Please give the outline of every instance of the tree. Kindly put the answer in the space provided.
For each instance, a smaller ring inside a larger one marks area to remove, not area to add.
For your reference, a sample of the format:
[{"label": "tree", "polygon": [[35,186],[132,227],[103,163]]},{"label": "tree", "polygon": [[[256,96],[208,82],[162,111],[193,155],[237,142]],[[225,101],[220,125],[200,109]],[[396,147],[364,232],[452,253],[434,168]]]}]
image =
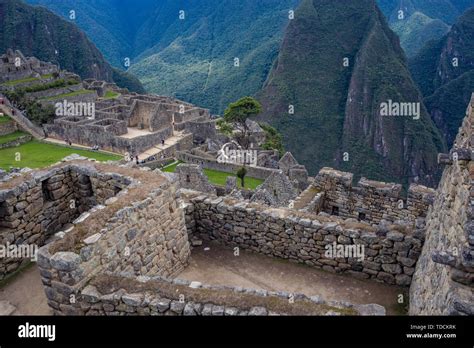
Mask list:
[{"label": "tree", "polygon": [[243,189],[245,186],[245,177],[247,173],[247,169],[245,167],[241,167],[237,172],[236,174],[239,179],[241,180],[241,185]]},{"label": "tree", "polygon": [[261,146],[265,150],[278,150],[280,156],[283,156],[284,152],[284,149],[282,137],[280,133],[273,127],[265,123],[259,123],[260,127],[264,130],[265,134],[265,143]]},{"label": "tree", "polygon": [[239,144],[245,149],[248,149],[250,144],[249,137],[249,129],[246,121],[251,117],[258,115],[262,110],[261,104],[255,99],[251,97],[244,97],[233,103],[231,103],[224,113],[224,120],[226,123],[233,124],[237,125],[240,131],[241,131]]},{"label": "tree", "polygon": [[221,118],[216,122],[218,127],[219,132],[229,137],[232,137],[233,135],[233,129],[232,125],[228,123],[222,118]]}]

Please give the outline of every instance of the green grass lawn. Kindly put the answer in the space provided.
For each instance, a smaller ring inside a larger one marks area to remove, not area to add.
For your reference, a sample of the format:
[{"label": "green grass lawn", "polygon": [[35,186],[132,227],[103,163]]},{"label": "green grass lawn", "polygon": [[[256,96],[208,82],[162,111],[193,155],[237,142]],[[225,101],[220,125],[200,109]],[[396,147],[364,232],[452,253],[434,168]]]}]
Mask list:
[{"label": "green grass lawn", "polygon": [[173,173],[176,171],[176,167],[180,164],[185,162],[179,161],[176,162],[172,164],[168,165],[167,164],[164,168],[160,169],[164,172],[168,172]]},{"label": "green grass lawn", "polygon": [[31,78],[26,78],[22,79],[14,80],[3,83],[1,84],[4,86],[14,86],[18,84],[35,81],[39,80],[39,78],[35,77],[29,77]]},{"label": "green grass lawn", "polygon": [[[14,148],[0,149],[0,168],[7,170],[11,167],[26,167],[34,169],[48,166],[59,161],[65,157],[72,154],[77,154],[86,157],[95,159],[99,161],[119,160],[123,157],[117,155],[113,155],[61,146],[58,145],[45,143],[34,140]],[[16,161],[16,154],[20,155],[19,161]]]},{"label": "green grass lawn", "polygon": [[113,91],[107,90],[104,96],[104,99],[112,99],[117,98],[120,94]]},{"label": "green grass lawn", "polygon": [[59,95],[48,97],[43,98],[39,98],[38,100],[49,101],[61,99],[65,98],[79,95],[83,94],[87,94],[93,92],[92,90],[88,90],[84,89],[82,90],[76,91]]},{"label": "green grass lawn", "polygon": [[[208,178],[210,183],[221,186],[225,186],[227,177],[230,176],[236,176],[235,174],[219,171],[207,169],[202,170]],[[257,186],[261,185],[263,182],[263,180],[249,177],[245,177],[245,188],[255,190]],[[176,171],[176,167],[183,162],[179,162],[172,164],[163,168],[162,171],[167,172],[172,172],[172,173]],[[238,184],[239,188],[242,188],[240,180],[238,178]]]},{"label": "green grass lawn", "polygon": [[7,116],[0,116],[0,124],[9,122],[12,120]]},{"label": "green grass lawn", "polygon": [[27,135],[27,133],[20,131],[16,131],[12,133],[6,135],[0,136],[0,144],[4,144],[8,142],[12,141],[22,136]]},{"label": "green grass lawn", "polygon": [[[14,86],[23,83],[35,81],[37,81],[41,79],[37,77],[28,77],[30,78],[26,78],[15,80],[9,81],[1,84],[1,85],[6,86]],[[47,75],[42,75],[41,78],[46,79],[52,78],[53,74],[45,74]]]}]

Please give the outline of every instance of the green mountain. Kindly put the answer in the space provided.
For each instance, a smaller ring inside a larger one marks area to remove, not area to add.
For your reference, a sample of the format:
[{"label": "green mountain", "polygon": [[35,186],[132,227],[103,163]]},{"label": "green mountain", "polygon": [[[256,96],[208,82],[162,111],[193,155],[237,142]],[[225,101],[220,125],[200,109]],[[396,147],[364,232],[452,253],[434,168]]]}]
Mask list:
[{"label": "green mountain", "polygon": [[[221,113],[229,103],[241,97],[254,94],[261,88],[277,55],[284,28],[288,22],[289,10],[294,1],[269,0],[257,1],[218,1],[214,6],[190,9],[188,15],[198,18],[193,25],[179,29],[179,22],[174,24],[167,34],[175,38],[171,41],[159,44],[148,51],[149,56],[132,66],[130,71],[139,77],[149,91],[167,95],[172,95],[209,108],[215,112]],[[169,34],[180,29],[180,35]],[[203,1],[209,5],[214,1]]]},{"label": "green mountain", "polygon": [[474,0],[378,0],[378,4],[388,20],[391,27],[397,34],[400,38],[402,46],[408,56],[411,57],[415,56],[419,51],[429,40],[438,39],[444,36],[448,32],[450,27],[467,8],[474,6]]},{"label": "green mountain", "polygon": [[[149,0],[132,1],[128,0],[96,0],[92,1],[86,0],[26,0],[31,4],[44,6],[69,21],[73,22],[82,29],[101,51],[107,59],[113,66],[124,68],[125,58],[133,59],[142,51],[135,49],[136,41],[141,48],[140,42],[153,41],[149,46],[145,46],[142,50],[146,49],[154,45],[159,39],[159,33],[147,33],[143,35],[138,35],[138,30],[148,19],[153,18],[163,1]],[[71,21],[70,14],[73,9],[76,18]]]},{"label": "green mountain", "polygon": [[418,84],[425,97],[425,103],[430,113],[432,118],[443,133],[448,142],[448,146],[452,146],[453,142],[464,117],[466,108],[469,102],[471,94],[474,89],[474,7],[463,14],[453,26],[448,34],[441,39],[429,42],[410,62],[410,69],[415,80]]},{"label": "green mountain", "polygon": [[109,65],[100,52],[82,31],[78,29],[75,25],[64,20],[45,8],[30,6],[19,0],[0,0],[0,52],[4,52],[9,48],[21,50],[27,56],[34,56],[44,61],[49,61],[58,65],[62,68],[76,73],[83,78],[95,78],[107,81],[114,81],[114,77],[120,76],[119,82],[121,86],[137,91],[143,91],[143,88],[137,79],[129,75],[117,72]]},{"label": "green mountain", "polygon": [[[149,92],[174,96],[210,109],[215,113],[222,113],[228,104],[245,95],[251,95],[260,90],[278,53],[284,30],[289,20],[289,11],[295,8],[299,0],[154,0],[60,0],[29,0],[29,2],[46,6],[67,19],[72,8],[76,14],[75,23],[84,30],[113,65],[124,69],[124,58],[130,58],[132,64],[130,71],[138,77]],[[239,67],[234,66],[235,58],[239,59]]]},{"label": "green mountain", "polygon": [[407,19],[403,21],[402,20],[392,23],[391,27],[394,32],[397,33],[400,38],[400,42],[402,47],[408,56],[413,56],[430,40],[438,39],[449,32],[450,26],[438,19],[433,19],[420,12],[415,12]]},{"label": "green mountain", "polygon": [[468,8],[474,5],[472,0],[377,0],[379,7],[388,19],[389,23],[393,23],[399,20],[399,11],[403,11],[405,20],[407,19],[412,15],[417,12],[423,13],[428,17],[435,19],[439,19],[448,24],[453,24],[460,15]]},{"label": "green mountain", "polygon": [[[420,118],[381,116],[381,104],[390,101],[419,103],[422,97],[410,76],[398,38],[390,29],[374,0],[361,0],[354,2],[339,0],[303,0],[296,13],[296,17],[288,26],[278,57],[264,88],[259,95],[265,111],[260,118],[272,124],[283,134],[285,145],[313,174],[324,166],[335,167],[374,179],[407,183],[418,177],[421,182],[432,184],[436,183],[437,153],[445,148],[441,137],[422,104],[420,106]],[[289,112],[294,107],[294,114]]]}]

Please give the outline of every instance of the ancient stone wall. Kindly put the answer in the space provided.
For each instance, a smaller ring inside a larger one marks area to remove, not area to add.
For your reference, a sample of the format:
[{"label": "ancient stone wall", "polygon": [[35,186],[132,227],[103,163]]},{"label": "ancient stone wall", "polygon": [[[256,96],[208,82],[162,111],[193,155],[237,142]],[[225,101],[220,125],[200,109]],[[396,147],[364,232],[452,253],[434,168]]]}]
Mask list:
[{"label": "ancient stone wall", "polygon": [[213,139],[217,138],[216,123],[215,119],[210,121],[202,122],[187,122],[185,125],[185,130],[190,133],[192,133],[194,137],[194,141],[197,143],[202,143],[206,141],[206,139]]},{"label": "ancient stone wall", "polygon": [[[0,111],[1,111],[8,116],[13,119],[13,121],[17,123],[18,128],[24,130],[28,132],[37,139],[41,139],[45,136],[44,132],[42,128],[34,124],[26,117],[24,115],[20,110],[12,106],[8,99],[6,99],[2,94],[3,100],[4,98],[5,105],[0,105]],[[15,111],[12,115],[12,108]]]},{"label": "ancient stone wall", "polygon": [[141,100],[135,100],[132,105],[131,110],[129,122],[129,127],[136,127],[140,129],[147,129],[152,132],[156,131],[163,128],[171,126],[172,122],[170,113],[167,113],[163,105]]},{"label": "ancient stone wall", "polygon": [[114,119],[102,119],[97,121],[95,121],[84,125],[85,131],[93,133],[99,133],[104,132],[119,136],[122,135],[127,134],[128,130],[127,129],[127,125],[125,121]]},{"label": "ancient stone wall", "polygon": [[472,155],[472,151],[474,144],[473,134],[474,124],[474,94],[456,141],[455,146],[448,156],[440,156],[441,162],[446,165],[433,205],[429,211],[426,223],[426,241],[414,275],[410,291],[410,315],[474,315],[474,187],[474,163]]},{"label": "ancient stone wall", "polygon": [[208,240],[216,240],[224,245],[242,248],[263,254],[299,262],[331,272],[346,273],[361,279],[374,279],[390,284],[405,286],[410,284],[416,262],[420,254],[424,238],[423,226],[411,227],[398,224],[384,224],[376,226],[358,222],[353,219],[345,220],[335,217],[327,217],[304,213],[288,209],[278,209],[228,198],[220,198],[186,190],[182,190],[181,198],[186,202],[186,220],[189,234],[199,239]]},{"label": "ancient stone wall", "polygon": [[179,164],[176,168],[176,173],[178,177],[180,188],[193,189],[198,191],[207,193],[216,194],[216,189],[210,184],[208,179],[199,165],[189,164]]},{"label": "ancient stone wall", "polygon": [[293,205],[293,209],[300,210],[305,212],[319,214],[317,213],[321,212],[324,201],[324,193],[319,191],[312,185],[310,185],[294,200]]},{"label": "ancient stone wall", "polygon": [[[235,174],[242,166],[230,163],[220,163],[216,160],[211,159],[193,155],[182,151],[176,153],[177,159],[184,162],[192,164],[199,164],[204,168]],[[264,180],[271,175],[270,174],[274,172],[278,172],[277,169],[268,168],[252,166],[246,166],[247,172],[246,176]]]},{"label": "ancient stone wall", "polygon": [[[16,50],[8,49],[6,53],[0,56],[0,82],[16,80],[30,77],[36,74],[43,75],[59,72],[59,68],[55,65],[46,62],[42,62],[33,57],[26,58],[20,51]],[[20,64],[17,64],[17,59],[20,59]]]},{"label": "ancient stone wall", "polygon": [[18,130],[18,127],[16,123],[12,119],[12,121],[1,123],[0,124],[0,136],[10,134]]},{"label": "ancient stone wall", "polygon": [[321,209],[329,214],[338,215],[347,218],[354,218],[365,221],[378,223],[382,220],[392,221],[403,220],[411,223],[415,223],[417,218],[424,218],[430,205],[433,201],[435,190],[419,185],[413,184],[409,187],[407,200],[402,197],[402,186],[398,184],[378,182],[369,180],[362,178],[356,186],[352,186],[353,174],[339,171],[329,168],[323,168],[316,177],[313,184],[316,189],[324,193],[324,203]]},{"label": "ancient stone wall", "polygon": [[[168,127],[157,132],[133,138],[126,138],[121,136],[117,136],[112,132],[107,131],[104,127],[95,127],[83,128],[95,122],[94,120],[84,120],[76,122],[65,122],[61,120],[56,120],[54,124],[45,124],[44,128],[50,138],[67,139],[75,143],[82,144],[88,146],[99,146],[101,149],[113,152],[125,154],[126,153],[135,154],[140,153],[151,148],[165,139],[169,138],[172,134],[172,128]],[[118,132],[123,132],[123,123],[119,128]]]},{"label": "ancient stone wall", "polygon": [[385,309],[381,306],[373,304],[363,305],[354,305],[350,303],[338,301],[325,301],[318,296],[309,297],[303,294],[292,294],[285,292],[271,292],[264,290],[243,289],[224,286],[211,286],[179,279],[173,280],[158,276],[150,277],[139,277],[103,275],[95,278],[81,293],[77,298],[85,315],[105,315],[110,316],[139,315],[174,316],[178,315],[191,316],[255,316],[278,315],[385,315]]},{"label": "ancient stone wall", "polygon": [[[70,223],[83,212],[113,196],[121,190],[126,184],[109,176],[96,173],[85,173],[79,168],[74,169],[70,166],[62,166],[51,170],[35,172],[29,176],[26,180],[15,186],[7,182],[0,185],[0,245],[14,245],[42,246],[49,237],[63,227]],[[0,279],[17,269],[24,260],[20,258],[7,258],[0,258]]]},{"label": "ancient stone wall", "polygon": [[[119,193],[110,197],[101,204],[84,213],[74,221],[73,228],[57,233],[58,239],[38,250],[37,260],[49,305],[56,314],[80,315],[87,312],[89,308],[81,308],[79,297],[80,292],[95,276],[108,272],[115,274],[123,273],[143,276],[147,275],[171,277],[183,270],[187,264],[190,251],[186,230],[183,210],[178,207],[173,186],[167,180],[156,174],[117,168],[120,173],[104,173],[118,180],[122,178],[130,184]],[[101,166],[101,171],[114,168]],[[122,175],[132,173],[133,178]]]},{"label": "ancient stone wall", "polygon": [[23,135],[25,136],[21,136],[11,141],[1,144],[0,145],[0,149],[19,146],[32,140],[34,138],[30,135]]},{"label": "ancient stone wall", "polygon": [[[96,91],[90,91],[84,93],[73,95],[67,96],[67,99],[68,103],[94,103],[98,96],[97,95]],[[64,98],[65,97],[61,97],[59,94],[54,97],[51,97],[51,99],[40,99],[39,102],[44,105],[54,105],[59,102],[63,102]],[[65,92],[68,93],[70,92]]]},{"label": "ancient stone wall", "polygon": [[[82,83],[79,83],[75,85],[70,85],[66,87],[55,88],[51,88],[46,90],[28,93],[27,96],[33,99],[47,98],[65,94],[78,91],[83,89],[83,87]],[[67,99],[69,103],[69,97],[64,99]],[[39,84],[37,80],[36,84]]]}]

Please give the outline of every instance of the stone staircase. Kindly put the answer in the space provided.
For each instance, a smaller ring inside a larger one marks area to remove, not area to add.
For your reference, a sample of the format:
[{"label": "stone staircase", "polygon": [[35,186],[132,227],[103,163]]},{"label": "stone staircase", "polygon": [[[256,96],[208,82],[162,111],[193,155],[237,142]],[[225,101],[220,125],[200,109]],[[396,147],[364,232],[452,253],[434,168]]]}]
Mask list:
[{"label": "stone staircase", "polygon": [[[12,106],[6,97],[0,94],[0,97],[5,101],[5,105],[0,105],[0,111],[12,119],[24,130],[29,133],[35,138],[40,140],[45,138],[45,134],[42,128],[35,125],[26,117],[24,115],[20,110]],[[12,110],[15,110],[13,115]]]}]

